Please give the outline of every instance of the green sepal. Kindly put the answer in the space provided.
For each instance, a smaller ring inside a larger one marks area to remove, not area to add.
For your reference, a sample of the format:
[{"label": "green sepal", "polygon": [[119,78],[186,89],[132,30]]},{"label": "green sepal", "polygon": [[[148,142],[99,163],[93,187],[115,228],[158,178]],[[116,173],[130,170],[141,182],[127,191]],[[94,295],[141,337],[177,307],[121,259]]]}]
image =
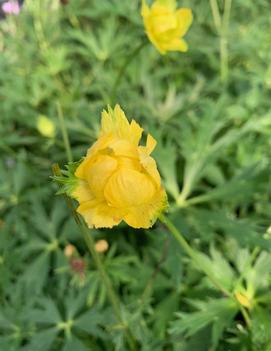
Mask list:
[{"label": "green sepal", "polygon": [[69,162],[66,166],[65,164],[65,169],[61,170],[58,166],[58,164],[54,169],[54,175],[52,178],[54,181],[58,183],[60,187],[56,194],[58,195],[62,194],[66,194],[71,197],[74,197],[73,194],[80,180],[75,176],[75,172],[78,167],[82,161],[82,159],[76,162]]}]

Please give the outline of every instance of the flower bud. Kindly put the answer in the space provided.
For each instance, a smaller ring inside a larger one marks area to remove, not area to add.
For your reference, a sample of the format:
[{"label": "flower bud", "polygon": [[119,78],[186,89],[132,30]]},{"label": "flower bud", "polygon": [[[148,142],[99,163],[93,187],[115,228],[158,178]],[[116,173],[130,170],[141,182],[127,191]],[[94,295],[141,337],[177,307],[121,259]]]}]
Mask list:
[{"label": "flower bud", "polygon": [[64,255],[68,258],[72,257],[76,250],[75,246],[71,244],[70,244],[66,245],[66,246],[64,250]]},{"label": "flower bud", "polygon": [[53,122],[47,117],[42,115],[41,114],[38,118],[37,127],[38,131],[44,136],[48,138],[53,138],[55,135],[55,126]]},{"label": "flower bud", "polygon": [[109,245],[107,241],[105,240],[98,240],[95,244],[95,249],[98,253],[102,253],[107,251],[109,247]]}]

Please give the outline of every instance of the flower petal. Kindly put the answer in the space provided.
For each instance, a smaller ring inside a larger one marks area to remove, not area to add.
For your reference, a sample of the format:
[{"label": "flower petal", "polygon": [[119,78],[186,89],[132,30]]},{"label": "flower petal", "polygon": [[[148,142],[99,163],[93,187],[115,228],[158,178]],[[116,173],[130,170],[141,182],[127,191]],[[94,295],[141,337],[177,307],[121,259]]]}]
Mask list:
[{"label": "flower petal", "polygon": [[88,183],[89,187],[91,191],[96,197],[103,198],[103,190],[108,179],[113,173],[117,169],[118,163],[116,159],[112,157],[105,155],[98,155],[97,157],[85,161],[86,163],[84,176]]},{"label": "flower petal", "polygon": [[114,109],[109,108],[108,112],[104,110],[102,113],[101,132],[102,135],[110,134],[118,138],[124,139],[129,141],[134,145],[138,145],[140,139],[142,134],[143,130],[133,119],[130,125],[123,111],[118,104]]},{"label": "flower petal", "polygon": [[178,20],[176,15],[172,9],[154,2],[154,4],[151,10],[151,15],[150,20],[152,24],[152,27],[155,28],[155,35],[158,36],[166,32],[174,29],[177,28],[178,24]]},{"label": "flower petal", "polygon": [[123,217],[124,221],[129,225],[134,228],[150,228],[154,223],[159,215],[167,206],[167,196],[164,190],[162,188],[154,197],[151,203],[141,206],[130,208],[128,214]]},{"label": "flower petal", "polygon": [[159,174],[155,160],[151,157],[143,150],[140,153],[140,162],[142,166],[146,172],[151,178],[155,183],[156,187],[159,189],[161,182],[160,174]]},{"label": "flower petal", "polygon": [[141,10],[141,14],[143,18],[148,16],[150,13],[150,8],[147,6],[146,1],[147,0],[142,0]]},{"label": "flower petal", "polygon": [[119,157],[119,156],[126,157],[134,158],[138,158],[138,154],[137,147],[129,142],[129,141],[122,139],[116,139],[110,143],[110,148],[112,149],[113,153],[113,155]]},{"label": "flower petal", "polygon": [[79,203],[93,200],[94,198],[94,197],[90,190],[89,186],[87,182],[83,180],[79,180],[78,184],[74,191],[73,191],[72,195]]},{"label": "flower petal", "polygon": [[123,211],[114,209],[115,208],[110,207],[104,202],[99,202],[96,200],[88,201],[83,203],[77,208],[77,212],[81,214],[86,222],[91,229],[92,227],[99,228],[111,228],[116,225],[117,225],[122,221]]},{"label": "flower petal", "polygon": [[183,39],[176,38],[172,40],[164,45],[164,49],[170,51],[177,51],[186,52],[188,50],[188,46],[185,40]]},{"label": "flower petal", "polygon": [[111,176],[105,187],[104,194],[107,201],[111,206],[115,207],[124,208],[128,208],[134,206],[140,206],[150,201],[154,195],[156,191],[155,186],[150,178],[146,175],[135,170],[129,169],[120,169]]},{"label": "flower petal", "polygon": [[193,19],[193,15],[191,9],[187,8],[180,8],[182,9],[178,9],[176,13],[177,13],[178,24],[177,35],[181,37],[185,35],[192,23]]},{"label": "flower petal", "polygon": [[149,133],[147,137],[146,149],[149,155],[150,154],[152,153],[152,152],[155,148],[157,144],[157,142]]}]

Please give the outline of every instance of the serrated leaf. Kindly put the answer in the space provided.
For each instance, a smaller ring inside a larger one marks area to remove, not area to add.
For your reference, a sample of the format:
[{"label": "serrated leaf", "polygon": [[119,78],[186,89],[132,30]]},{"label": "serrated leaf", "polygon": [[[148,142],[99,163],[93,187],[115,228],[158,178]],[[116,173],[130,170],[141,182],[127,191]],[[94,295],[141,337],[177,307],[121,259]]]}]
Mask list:
[{"label": "serrated leaf", "polygon": [[73,336],[72,339],[67,339],[61,351],[88,351],[90,350],[89,347],[85,346],[82,342],[83,341],[79,340],[76,336]]},{"label": "serrated leaf", "polygon": [[236,302],[231,299],[222,299],[218,300],[211,300],[208,302],[201,302],[199,305],[201,311],[189,313],[178,313],[179,320],[172,322],[169,331],[172,334],[184,334],[188,336],[192,336],[200,330],[207,326],[211,324],[213,325],[213,334],[212,336],[214,345],[217,345],[219,339],[224,329],[227,327],[234,316],[238,311],[238,306]]},{"label": "serrated leaf", "polygon": [[32,337],[30,342],[26,349],[26,351],[30,351],[34,350],[39,351],[46,351],[50,350],[58,333],[58,330],[54,328],[50,329],[47,329],[43,331],[38,332]]},{"label": "serrated leaf", "polygon": [[38,302],[39,302],[39,307],[35,308],[29,312],[29,314],[28,318],[36,323],[55,325],[62,321],[62,318],[58,309],[55,302],[52,299],[48,298],[40,298]]},{"label": "serrated leaf", "polygon": [[173,144],[168,142],[167,144],[163,145],[158,145],[156,152],[160,170],[161,170],[164,179],[164,183],[167,191],[172,195],[174,199],[177,199],[179,192],[177,177],[176,163],[177,155],[176,148]]}]

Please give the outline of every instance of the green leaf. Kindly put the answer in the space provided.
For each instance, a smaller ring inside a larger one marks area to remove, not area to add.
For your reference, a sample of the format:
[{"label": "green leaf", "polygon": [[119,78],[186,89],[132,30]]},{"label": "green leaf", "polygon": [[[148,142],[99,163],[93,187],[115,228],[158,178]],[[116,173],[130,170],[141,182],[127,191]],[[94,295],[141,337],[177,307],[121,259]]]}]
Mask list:
[{"label": "green leaf", "polygon": [[87,333],[94,336],[102,336],[104,335],[101,328],[101,324],[106,323],[106,320],[103,318],[105,317],[104,313],[97,309],[92,308],[92,309],[83,314],[76,319],[74,326],[79,329],[86,332]]},{"label": "green leaf", "polygon": [[177,177],[176,163],[177,157],[176,146],[169,142],[164,145],[158,143],[155,153],[157,156],[158,163],[164,179],[164,184],[167,190],[174,199],[177,199],[179,192]]},{"label": "green leaf", "polygon": [[[37,289],[39,292],[45,283],[49,269],[49,256],[47,252],[43,252],[35,258],[29,265],[23,274],[21,278],[28,286],[32,286],[33,289]],[[36,278],[39,277],[39,279]]]},{"label": "green leaf", "polygon": [[172,334],[184,334],[189,337],[192,336],[200,330],[211,324],[213,325],[212,338],[213,345],[216,346],[223,332],[227,327],[234,316],[238,311],[238,306],[232,299],[228,299],[224,298],[226,299],[212,300],[205,302],[198,302],[197,307],[201,310],[197,312],[187,313],[178,313],[177,315],[179,319],[176,321],[172,322],[169,331]]},{"label": "green leaf", "polygon": [[50,325],[56,325],[63,320],[58,309],[55,302],[52,299],[43,297],[39,299],[38,304],[39,306],[31,311],[30,312],[28,318],[32,321],[36,323],[40,323],[45,325],[49,324]]},{"label": "green leaf", "polygon": [[261,162],[256,163],[247,167],[234,177],[220,186],[209,190],[204,194],[188,200],[191,205],[219,200],[223,201],[230,200],[239,203],[243,200],[248,200],[251,196],[255,196],[255,193],[260,190],[264,179],[267,175],[267,169],[266,164]]},{"label": "green leaf", "polygon": [[223,287],[225,291],[230,291],[233,285],[235,276],[234,277],[234,272],[230,265],[223,257],[220,252],[215,249],[216,248],[211,247],[211,258],[204,254],[200,252],[194,251],[194,262],[195,268],[203,272],[204,272],[221,286]]},{"label": "green leaf", "polygon": [[85,346],[77,337],[73,336],[72,339],[67,339],[61,351],[88,351],[90,350],[89,347]]},{"label": "green leaf", "polygon": [[50,328],[52,329],[45,329],[47,330],[37,332],[31,339],[30,344],[27,346],[26,351],[30,351],[34,350],[39,351],[46,351],[51,350],[51,346],[52,346],[57,336],[58,332],[58,330],[54,328]]},{"label": "green leaf", "polygon": [[271,321],[270,317],[271,315],[271,311],[258,307],[257,308],[253,313],[252,326],[252,334],[253,350],[258,351],[270,351],[271,339],[270,331],[271,327]]}]

